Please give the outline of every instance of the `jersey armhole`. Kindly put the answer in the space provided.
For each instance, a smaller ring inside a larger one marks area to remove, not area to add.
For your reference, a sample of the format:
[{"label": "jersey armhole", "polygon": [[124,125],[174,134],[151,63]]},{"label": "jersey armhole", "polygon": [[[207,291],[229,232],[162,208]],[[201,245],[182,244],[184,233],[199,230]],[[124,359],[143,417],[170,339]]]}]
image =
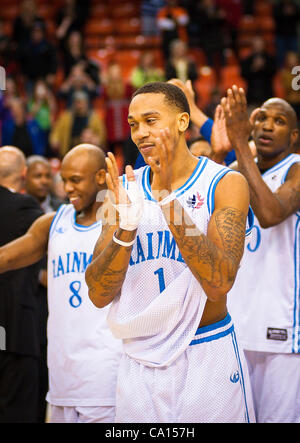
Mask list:
[{"label": "jersey armhole", "polygon": [[49,233],[49,237],[50,239],[56,226],[64,211],[67,206],[66,204],[62,204],[58,209],[55,216],[54,217],[50,226]]}]

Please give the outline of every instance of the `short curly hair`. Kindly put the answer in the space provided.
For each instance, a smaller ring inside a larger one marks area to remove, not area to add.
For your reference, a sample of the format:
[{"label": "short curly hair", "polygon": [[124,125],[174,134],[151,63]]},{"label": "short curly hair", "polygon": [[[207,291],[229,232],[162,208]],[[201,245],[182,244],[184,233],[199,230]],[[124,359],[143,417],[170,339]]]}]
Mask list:
[{"label": "short curly hair", "polygon": [[156,81],[158,82],[151,82],[147,83],[134,92],[132,96],[132,99],[138,95],[142,94],[151,93],[160,93],[164,95],[166,102],[175,107],[181,112],[186,112],[190,115],[190,109],[188,101],[183,91],[178,87],[170,83],[162,82]]}]

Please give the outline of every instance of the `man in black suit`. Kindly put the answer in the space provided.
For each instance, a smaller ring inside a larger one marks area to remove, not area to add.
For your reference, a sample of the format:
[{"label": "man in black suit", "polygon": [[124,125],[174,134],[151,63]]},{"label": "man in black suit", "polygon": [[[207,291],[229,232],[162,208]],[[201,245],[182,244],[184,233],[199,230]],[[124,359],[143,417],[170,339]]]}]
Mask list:
[{"label": "man in black suit", "polygon": [[[38,378],[38,364],[39,346],[37,304],[36,298],[38,279],[39,265],[34,265],[14,271],[6,272],[0,276],[0,325],[5,334],[5,346],[0,348],[0,423],[37,422]],[[0,152],[0,246],[24,234],[35,220],[43,213],[35,199],[28,195],[23,195],[19,193],[23,189],[26,172],[26,164],[24,155],[20,150],[14,147],[1,147]]]}]

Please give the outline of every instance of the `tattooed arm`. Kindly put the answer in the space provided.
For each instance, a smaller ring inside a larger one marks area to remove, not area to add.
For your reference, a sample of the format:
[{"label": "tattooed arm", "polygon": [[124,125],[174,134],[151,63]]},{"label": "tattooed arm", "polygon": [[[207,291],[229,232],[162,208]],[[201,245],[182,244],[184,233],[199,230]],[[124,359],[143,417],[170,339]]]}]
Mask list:
[{"label": "tattooed arm", "polygon": [[[185,213],[181,224],[174,223],[177,207],[172,201],[169,223],[169,227],[184,259],[193,274],[201,284],[207,296],[209,301],[216,302],[223,298],[231,288],[234,282],[243,253],[246,222],[249,205],[249,192],[247,182],[241,174],[233,172],[224,176],[216,187],[215,196],[215,208],[210,220],[206,235],[200,232]],[[163,209],[166,219],[168,209]],[[193,231],[193,236],[189,235]]]},{"label": "tattooed arm", "polygon": [[125,242],[129,242],[135,238],[136,231],[124,231],[116,226],[106,224],[99,238],[94,250],[93,259],[86,271],[85,277],[89,292],[89,296],[94,305],[101,308],[109,304],[120,291],[124,281],[129,263],[132,247],[127,247],[121,246],[112,240],[113,233],[116,231],[116,237]]},{"label": "tattooed arm", "polygon": [[[136,229],[131,231],[124,230],[119,227],[118,215],[107,198],[106,203],[108,208],[101,213],[106,222],[94,249],[93,258],[85,273],[85,277],[89,292],[89,297],[95,306],[101,308],[109,304],[120,291],[124,281],[129,263],[132,247],[122,246],[113,241],[113,235],[115,232],[115,237],[121,241],[127,243],[133,241],[136,235]],[[108,189],[114,196],[116,203],[121,203],[127,199],[127,195],[122,194],[122,189],[119,185],[118,168],[113,154],[109,153],[106,160],[108,172],[107,171],[106,178]],[[128,180],[134,180],[134,176],[132,168],[128,167],[126,174]]]}]

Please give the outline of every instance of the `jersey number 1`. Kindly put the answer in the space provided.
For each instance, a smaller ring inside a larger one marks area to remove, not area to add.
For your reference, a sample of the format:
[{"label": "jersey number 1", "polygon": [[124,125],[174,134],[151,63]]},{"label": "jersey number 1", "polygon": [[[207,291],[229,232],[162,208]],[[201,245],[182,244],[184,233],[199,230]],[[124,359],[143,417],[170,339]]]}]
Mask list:
[{"label": "jersey number 1", "polygon": [[164,291],[165,287],[164,272],[163,268],[159,268],[153,273],[156,275],[158,275],[159,287],[160,293]]}]

